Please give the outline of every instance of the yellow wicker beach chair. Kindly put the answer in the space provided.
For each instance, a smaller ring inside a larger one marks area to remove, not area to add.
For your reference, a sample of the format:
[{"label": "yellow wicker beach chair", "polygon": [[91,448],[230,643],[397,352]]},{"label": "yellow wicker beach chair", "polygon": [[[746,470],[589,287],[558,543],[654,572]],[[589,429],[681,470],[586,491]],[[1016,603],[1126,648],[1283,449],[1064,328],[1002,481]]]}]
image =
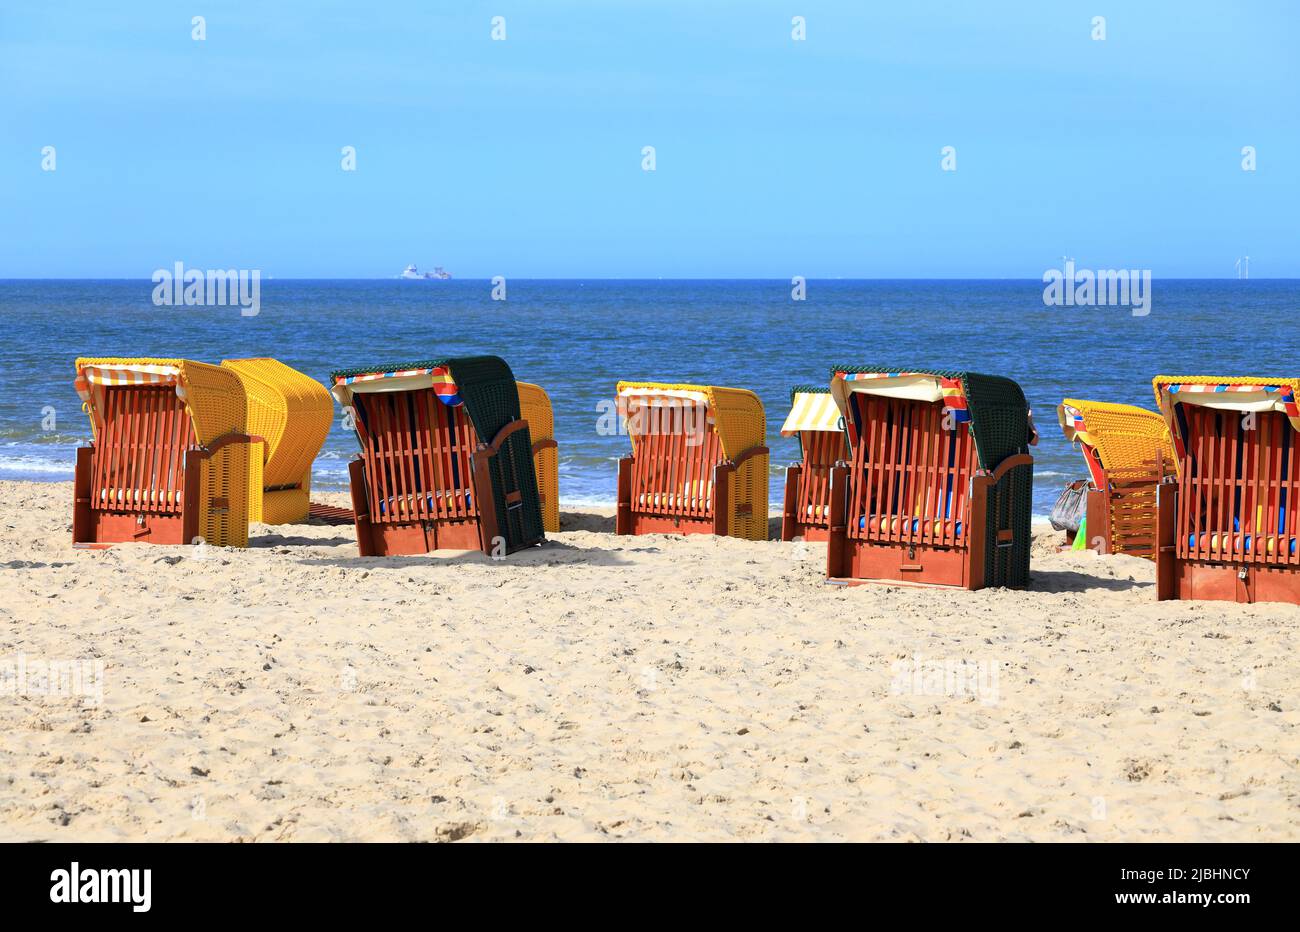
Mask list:
[{"label": "yellow wicker beach chair", "polygon": [[225,360],[221,365],[235,374],[243,386],[247,402],[248,431],[265,438],[250,458],[250,489],[249,520],[269,524],[304,522],[308,516],[312,463],[323,445],[331,427],[334,410],[333,397],[320,382],[274,359],[268,358]]},{"label": "yellow wicker beach chair", "polygon": [[540,387],[530,383],[518,382],[521,415],[529,424],[530,435],[533,442],[533,456],[540,496],[544,530],[549,533],[560,531],[558,479],[558,449],[555,437],[553,410],[548,394]]},{"label": "yellow wicker beach chair", "polygon": [[1067,398],[1057,407],[1058,419],[1067,440],[1079,444],[1089,470],[1090,484],[1087,499],[1085,526],[1089,547],[1105,553],[1123,553],[1155,560],[1157,485],[1167,477],[1176,474],[1177,460],[1167,424],[1160,414],[1135,406]]},{"label": "yellow wicker beach chair", "polygon": [[262,438],[248,434],[245,389],[229,369],[183,359],[88,357],[76,360],[76,387],[91,423],[93,443],[76,451],[73,534],[74,546],[95,547],[124,542],[186,544],[200,541],[219,546],[247,546],[249,448]]},{"label": "yellow wicker beach chair", "polygon": [[768,448],[764,445],[766,433],[765,414],[759,397],[749,390],[714,386],[624,381],[617,384],[619,407],[631,439],[633,453],[619,462],[616,532],[620,534],[667,533],[709,533],[763,541],[768,538]]}]

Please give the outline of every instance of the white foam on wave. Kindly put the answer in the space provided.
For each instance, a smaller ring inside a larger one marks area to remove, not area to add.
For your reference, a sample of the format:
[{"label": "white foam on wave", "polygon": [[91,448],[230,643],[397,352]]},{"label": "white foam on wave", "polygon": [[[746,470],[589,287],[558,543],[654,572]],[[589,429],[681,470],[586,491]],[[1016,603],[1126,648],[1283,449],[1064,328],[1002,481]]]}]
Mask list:
[{"label": "white foam on wave", "polygon": [[71,461],[61,462],[25,457],[6,457],[0,456],[0,472],[31,475],[72,476],[75,471],[75,463]]}]

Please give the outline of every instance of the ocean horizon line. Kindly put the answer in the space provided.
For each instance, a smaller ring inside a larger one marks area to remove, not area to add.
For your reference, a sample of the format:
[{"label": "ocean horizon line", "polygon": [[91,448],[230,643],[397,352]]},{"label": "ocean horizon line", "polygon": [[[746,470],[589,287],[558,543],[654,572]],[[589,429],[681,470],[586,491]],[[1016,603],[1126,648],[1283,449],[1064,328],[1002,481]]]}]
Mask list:
[{"label": "ocean horizon line", "polygon": [[[516,282],[612,282],[616,283],[735,282],[775,282],[788,283],[792,277],[607,277],[600,276],[554,277],[501,276]],[[929,283],[934,282],[957,283],[1026,283],[1043,284],[1042,277],[877,277],[819,276],[799,276],[808,282],[888,283],[905,282]],[[443,280],[403,279],[398,275],[366,277],[331,277],[267,276],[266,280],[285,282],[358,282],[417,281],[422,283],[439,284],[446,282],[491,282],[495,276],[464,276]],[[23,282],[133,282],[154,283],[151,277],[0,277],[0,283]],[[1196,276],[1153,277],[1152,281],[1177,282],[1215,282],[1238,281],[1300,282],[1300,276],[1255,276],[1251,278]]]}]

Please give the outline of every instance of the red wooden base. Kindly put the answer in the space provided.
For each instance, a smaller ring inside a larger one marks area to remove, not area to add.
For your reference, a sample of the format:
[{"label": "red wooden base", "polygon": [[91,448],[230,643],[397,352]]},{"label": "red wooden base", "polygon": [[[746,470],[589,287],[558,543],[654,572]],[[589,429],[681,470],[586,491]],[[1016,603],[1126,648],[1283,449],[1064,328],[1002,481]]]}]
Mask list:
[{"label": "red wooden base", "polygon": [[481,550],[480,528],[477,521],[458,521],[405,524],[368,524],[368,531],[363,531],[358,521],[359,548],[362,556],[391,556],[416,555],[439,550]]},{"label": "red wooden base", "polygon": [[184,534],[183,518],[179,515],[145,515],[92,511],[89,523],[89,536],[80,540],[74,539],[74,546],[97,548],[115,543],[139,542],[166,545],[178,545],[188,543]]},{"label": "red wooden base", "polygon": [[846,539],[841,545],[839,575],[828,575],[828,582],[844,585],[879,584],[902,584],[956,588],[976,588],[970,569],[970,553],[964,549],[938,548],[921,545],[908,546]]},{"label": "red wooden base", "polygon": [[829,528],[823,525],[807,525],[794,522],[787,523],[783,521],[782,530],[782,540],[787,541],[792,541],[799,538],[807,542],[826,542],[829,538]]},{"label": "red wooden base", "polygon": [[[178,545],[191,543],[198,532],[197,508],[183,505],[180,513],[166,514],[103,511],[92,508],[92,469],[93,447],[77,448],[74,477],[73,546],[79,549],[106,549],[114,544],[139,542],[163,545]],[[185,460],[183,484],[185,502],[197,502],[199,494],[198,482],[199,468],[197,463],[191,464],[188,453]]]},{"label": "red wooden base", "polygon": [[1178,486],[1172,481],[1166,481],[1157,487],[1157,503],[1156,596],[1158,600],[1189,599],[1231,601],[1242,603],[1277,602],[1300,604],[1300,567],[1259,564],[1238,565],[1178,558],[1176,540],[1183,531],[1176,531]]},{"label": "red wooden base", "polygon": [[1276,602],[1300,604],[1300,570],[1293,568],[1262,566],[1244,566],[1175,560],[1170,571],[1169,592],[1157,595],[1163,599],[1186,599],[1232,601],[1241,603]]},{"label": "red wooden base", "polygon": [[687,535],[692,534],[712,534],[716,532],[713,518],[694,519],[685,517],[674,517],[640,514],[630,511],[625,517],[617,533],[634,535],[658,533]]}]

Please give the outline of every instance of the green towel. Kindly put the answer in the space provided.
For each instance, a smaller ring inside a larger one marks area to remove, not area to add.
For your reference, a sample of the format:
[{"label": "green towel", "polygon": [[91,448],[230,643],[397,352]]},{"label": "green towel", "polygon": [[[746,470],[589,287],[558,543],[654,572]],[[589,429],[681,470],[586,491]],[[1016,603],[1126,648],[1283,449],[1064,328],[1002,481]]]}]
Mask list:
[{"label": "green towel", "polygon": [[1081,518],[1079,528],[1074,539],[1072,547],[1072,551],[1080,551],[1088,549],[1086,514]]}]

